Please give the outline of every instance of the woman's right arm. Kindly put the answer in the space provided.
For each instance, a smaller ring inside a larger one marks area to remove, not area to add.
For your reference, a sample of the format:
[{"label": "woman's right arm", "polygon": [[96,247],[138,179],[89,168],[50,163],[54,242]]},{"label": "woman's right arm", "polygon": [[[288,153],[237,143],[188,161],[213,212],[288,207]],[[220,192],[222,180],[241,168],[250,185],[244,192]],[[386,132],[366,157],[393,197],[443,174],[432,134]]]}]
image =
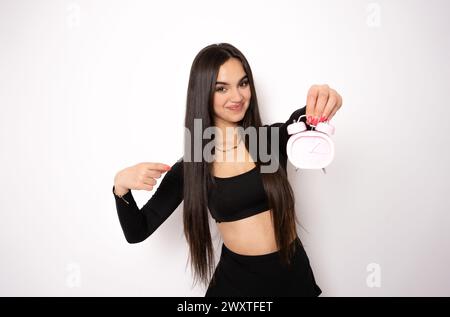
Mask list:
[{"label": "woman's right arm", "polygon": [[[116,175],[113,189],[119,221],[126,239],[129,243],[135,243],[142,242],[154,232],[173,212],[180,204],[183,199],[183,164],[181,158],[170,169],[163,178],[158,188],[147,203],[140,210],[138,207],[131,193],[131,189],[143,189],[150,190],[154,187],[148,179],[155,178],[148,175],[157,175],[156,167],[160,172],[164,169],[159,165],[149,165],[158,163],[140,163],[145,165],[131,167],[135,170],[121,171]],[[135,187],[137,183],[136,178],[141,182],[141,187]],[[126,192],[122,197],[118,196]],[[117,186],[118,191],[115,190]]]}]

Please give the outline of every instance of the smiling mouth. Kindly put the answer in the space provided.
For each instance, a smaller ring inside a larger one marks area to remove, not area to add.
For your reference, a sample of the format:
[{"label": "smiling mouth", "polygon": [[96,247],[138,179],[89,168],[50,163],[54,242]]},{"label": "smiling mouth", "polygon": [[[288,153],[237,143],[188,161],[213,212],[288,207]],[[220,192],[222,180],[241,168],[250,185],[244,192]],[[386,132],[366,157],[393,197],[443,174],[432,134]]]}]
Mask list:
[{"label": "smiling mouth", "polygon": [[225,107],[228,109],[234,111],[238,111],[242,109],[243,107],[243,103],[241,103],[241,104],[229,107]]}]

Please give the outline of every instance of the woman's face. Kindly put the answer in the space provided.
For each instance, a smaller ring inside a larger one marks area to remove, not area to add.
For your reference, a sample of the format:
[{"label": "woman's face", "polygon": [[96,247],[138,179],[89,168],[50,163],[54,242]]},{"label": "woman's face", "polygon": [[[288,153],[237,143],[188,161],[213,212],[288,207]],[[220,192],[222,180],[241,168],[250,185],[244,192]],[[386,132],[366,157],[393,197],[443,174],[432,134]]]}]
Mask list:
[{"label": "woman's face", "polygon": [[[215,125],[221,127],[232,126],[236,126],[236,123],[243,119],[247,109],[248,109],[251,97],[251,92],[248,79],[240,60],[236,58],[231,58],[220,67],[216,83],[214,95],[214,111]],[[236,105],[241,105],[237,107]]]}]

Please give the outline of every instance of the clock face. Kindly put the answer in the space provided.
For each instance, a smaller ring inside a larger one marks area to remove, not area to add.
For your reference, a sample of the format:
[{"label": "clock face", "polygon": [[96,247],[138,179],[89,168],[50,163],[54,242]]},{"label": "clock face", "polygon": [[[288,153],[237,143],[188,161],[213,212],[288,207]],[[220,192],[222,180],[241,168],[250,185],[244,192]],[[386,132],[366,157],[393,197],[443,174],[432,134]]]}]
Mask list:
[{"label": "clock face", "polygon": [[321,168],[327,166],[332,160],[334,153],[333,145],[327,138],[320,136],[296,135],[289,140],[287,148],[287,153],[289,153],[289,159],[294,165],[300,168]]}]

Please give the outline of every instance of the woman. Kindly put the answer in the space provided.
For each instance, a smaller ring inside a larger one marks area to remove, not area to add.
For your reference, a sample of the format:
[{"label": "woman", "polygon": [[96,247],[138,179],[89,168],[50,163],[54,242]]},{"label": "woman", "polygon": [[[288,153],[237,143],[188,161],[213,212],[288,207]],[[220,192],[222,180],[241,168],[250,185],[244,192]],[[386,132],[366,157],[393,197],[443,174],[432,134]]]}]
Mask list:
[{"label": "woman", "polygon": [[[308,114],[306,124],[313,125],[331,119],[342,104],[342,97],[327,86],[312,86],[308,94],[307,105],[295,111],[286,122],[262,126],[252,72],[244,55],[235,47],[227,43],[208,45],[198,53],[192,64],[188,86],[185,129],[190,132],[185,134],[185,152],[183,157],[171,166],[160,163],[141,163],[121,170],[115,176],[113,189],[118,215],[125,237],[129,243],[138,243],[150,236],[184,200],[183,211],[184,232],[190,248],[190,257],[195,277],[209,286],[205,296],[317,296],[322,293],[315,281],[309,261],[297,234],[293,192],[286,174],[287,155],[286,146],[288,138],[287,126],[302,115]],[[257,145],[262,139],[275,155],[271,158],[280,164],[274,173],[262,173],[265,163],[260,156],[260,151],[255,155],[249,148],[251,140],[243,138],[240,128],[278,128],[278,137],[271,143],[273,133],[257,134]],[[213,135],[212,159],[193,159],[191,152],[193,144],[201,144],[201,149],[205,149],[207,141],[203,138],[199,141],[194,132],[196,124],[200,124],[202,130],[214,128],[220,136]],[[209,212],[215,220],[223,241],[220,260],[215,269],[212,243],[209,224]],[[157,190],[146,204],[139,210],[129,189],[151,190],[163,172],[167,172]],[[222,160],[225,152],[228,159]]]}]

